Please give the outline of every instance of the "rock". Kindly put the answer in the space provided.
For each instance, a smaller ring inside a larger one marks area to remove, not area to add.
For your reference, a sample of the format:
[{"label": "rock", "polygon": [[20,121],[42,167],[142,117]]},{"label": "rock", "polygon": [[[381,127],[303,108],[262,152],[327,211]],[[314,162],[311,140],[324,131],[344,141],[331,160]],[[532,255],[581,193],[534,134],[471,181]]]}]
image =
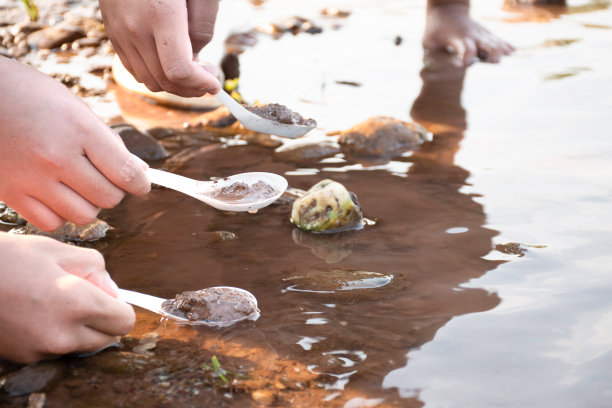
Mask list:
[{"label": "rock", "polygon": [[240,139],[246,141],[248,144],[261,146],[263,147],[275,149],[283,145],[283,142],[279,140],[273,138],[273,136],[266,134],[252,132],[248,132],[240,135]]},{"label": "rock", "polygon": [[46,232],[29,223],[22,227],[14,228],[9,233],[20,234],[40,235],[50,237],[61,241],[84,242],[89,242],[98,240],[105,237],[107,232],[111,227],[104,221],[97,219],[86,225],[78,225],[68,222],[58,229],[51,232]]},{"label": "rock", "polygon": [[275,201],[275,204],[280,205],[286,205],[293,204],[298,198],[303,197],[306,193],[306,191],[299,189],[290,187],[286,189],[284,193]]},{"label": "rock", "polygon": [[26,224],[27,221],[21,217],[18,213],[4,203],[0,201],[0,223],[12,225],[21,225]]},{"label": "rock", "polygon": [[414,148],[421,144],[429,138],[429,133],[425,128],[418,124],[411,122],[407,122],[389,117],[377,116],[368,119],[340,133],[339,142],[342,147],[342,151],[350,155],[366,157],[378,156],[388,157],[399,153],[405,150]]},{"label": "rock", "polygon": [[115,376],[130,376],[143,373],[151,370],[159,366],[160,362],[153,355],[153,353],[143,354],[125,351],[119,351],[110,350],[98,353],[83,360],[86,368],[91,372],[95,372],[99,371],[105,373]]},{"label": "rock", "polygon": [[1,391],[10,397],[15,397],[45,390],[52,388],[55,384],[66,376],[67,372],[66,363],[58,360],[53,360],[25,366],[19,370],[11,373],[0,379]]},{"label": "rock", "polygon": [[317,142],[299,143],[286,144],[275,151],[275,157],[280,160],[293,162],[316,161],[326,157],[328,157],[340,152],[340,147],[336,142],[329,140],[325,140]]},{"label": "rock", "polygon": [[84,30],[77,26],[62,24],[56,25],[58,26],[47,27],[29,34],[27,38],[27,42],[30,47],[36,49],[52,49],[60,47],[64,44],[70,43],[78,39],[85,37],[85,33]]},{"label": "rock", "polygon": [[257,404],[268,406],[274,404],[275,400],[276,400],[276,396],[273,392],[269,390],[262,389],[260,390],[256,390],[252,392],[251,396],[254,402],[259,403]]},{"label": "rock", "polygon": [[355,270],[332,270],[330,271],[312,271],[302,276],[294,276],[282,279],[291,283],[294,290],[302,290],[310,292],[331,293],[339,291],[347,291],[365,289],[375,289],[389,284],[393,280],[393,275],[386,275],[381,273],[375,272]]},{"label": "rock", "polygon": [[210,239],[208,240],[208,244],[213,245],[222,242],[234,240],[239,238],[238,237],[235,233],[228,231],[215,231],[210,234]]},{"label": "rock", "polygon": [[199,122],[202,126],[213,127],[227,127],[231,125],[236,122],[236,119],[229,111],[226,106],[222,106],[214,110],[206,113],[205,113],[200,117],[198,118]]},{"label": "rock", "polygon": [[10,28],[10,33],[14,36],[16,36],[20,33],[24,33],[27,35],[39,30],[43,28],[39,23],[28,20],[24,20],[14,25]]},{"label": "rock", "polygon": [[113,126],[113,128],[121,137],[124,143],[130,152],[142,159],[148,161],[161,160],[169,157],[169,153],[164,148],[154,137],[143,133],[131,125],[124,124],[122,125]]},{"label": "rock", "polygon": [[355,194],[350,192],[341,184],[332,180],[327,179],[321,181],[312,187],[305,195],[294,202],[291,215],[291,222],[301,229],[314,232],[335,232],[363,228],[363,215]]},{"label": "rock", "polygon": [[44,393],[33,393],[28,396],[28,403],[27,408],[44,408],[46,403],[46,394]]}]

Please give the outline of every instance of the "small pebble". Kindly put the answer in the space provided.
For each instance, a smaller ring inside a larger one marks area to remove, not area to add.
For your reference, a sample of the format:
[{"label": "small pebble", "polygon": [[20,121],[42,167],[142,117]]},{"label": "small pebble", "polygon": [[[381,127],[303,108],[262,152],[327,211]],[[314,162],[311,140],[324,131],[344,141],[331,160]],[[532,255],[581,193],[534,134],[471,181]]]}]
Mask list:
[{"label": "small pebble", "polygon": [[251,395],[252,398],[256,403],[268,406],[271,405],[275,402],[276,398],[275,394],[268,390],[255,390]]}]

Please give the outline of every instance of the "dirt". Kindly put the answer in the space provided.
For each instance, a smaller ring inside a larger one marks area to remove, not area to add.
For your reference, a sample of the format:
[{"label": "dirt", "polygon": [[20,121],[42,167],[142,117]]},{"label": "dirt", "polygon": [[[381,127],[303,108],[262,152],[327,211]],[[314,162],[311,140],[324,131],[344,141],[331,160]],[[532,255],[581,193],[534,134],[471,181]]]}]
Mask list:
[{"label": "dirt", "polygon": [[223,187],[208,194],[209,196],[221,201],[229,203],[252,202],[264,200],[274,196],[277,192],[273,187],[261,180],[251,185],[243,182],[237,182]]},{"label": "dirt", "polygon": [[176,295],[174,299],[169,299],[162,304],[162,308],[166,313],[186,319],[190,321],[227,322],[247,317],[257,312],[256,306],[251,299],[245,293],[227,288],[208,288],[196,291],[187,291]]},{"label": "dirt", "polygon": [[260,105],[245,105],[246,108],[253,113],[264,118],[272,120],[276,122],[284,124],[308,126],[316,126],[317,124],[314,119],[305,119],[298,113],[291,110],[283,105],[275,103]]}]

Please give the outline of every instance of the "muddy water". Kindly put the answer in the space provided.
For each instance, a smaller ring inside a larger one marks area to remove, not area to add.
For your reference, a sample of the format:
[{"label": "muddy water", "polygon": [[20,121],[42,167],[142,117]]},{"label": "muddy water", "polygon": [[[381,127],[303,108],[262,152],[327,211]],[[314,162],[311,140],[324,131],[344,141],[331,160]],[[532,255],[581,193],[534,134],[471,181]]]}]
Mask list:
[{"label": "muddy water", "polygon": [[[179,326],[139,309],[137,327],[121,345],[92,357],[61,360],[67,370],[47,391],[47,406],[255,406],[259,403],[281,406],[379,407],[608,406],[612,340],[609,259],[612,242],[609,123],[612,89],[611,30],[612,12],[605,7],[588,8],[589,2],[568,2],[577,12],[534,19],[502,10],[502,1],[473,1],[474,15],[520,49],[497,66],[477,64],[465,71],[446,56],[431,56],[424,68],[419,43],[423,25],[422,1],[336,2],[353,13],[346,19],[323,19],[317,12],[330,1],[296,2],[268,1],[258,8],[241,1],[223,1],[218,34],[298,14],[322,25],[323,34],[264,38],[241,56],[241,91],[245,98],[285,104],[320,124],[305,140],[334,139],[325,132],[344,129],[374,115],[383,114],[421,123],[434,133],[433,140],[411,153],[384,160],[357,160],[338,155],[322,160],[282,161],[271,148],[206,131],[181,132],[182,121],[198,117],[147,104],[116,89],[115,98],[124,118],[144,129],[161,125],[178,129],[162,142],[173,155],[164,162],[150,163],[199,180],[257,170],[283,174],[294,188],[307,189],[324,178],[335,179],[357,194],[365,216],[373,222],[362,230],[326,236],[300,232],[289,223],[290,205],[279,202],[252,215],[220,212],[170,190],[155,189],[144,198],[130,197],[100,216],[116,228],[98,247],[105,255],[108,270],[121,287],[169,298],[182,291],[222,285],[246,288],[258,298],[261,318],[223,330]],[[212,355],[219,360],[228,383],[212,368]],[[25,402],[22,397],[10,400],[13,405]]]}]

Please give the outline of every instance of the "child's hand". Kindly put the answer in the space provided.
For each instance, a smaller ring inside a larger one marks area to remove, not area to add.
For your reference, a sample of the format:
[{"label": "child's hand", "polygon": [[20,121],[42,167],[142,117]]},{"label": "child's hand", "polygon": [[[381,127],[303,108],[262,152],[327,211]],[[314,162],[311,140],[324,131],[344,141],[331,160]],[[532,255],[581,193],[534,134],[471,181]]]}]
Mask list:
[{"label": "child's hand", "polygon": [[45,237],[12,235],[0,232],[0,257],[3,261],[0,267],[0,296],[2,303],[0,309],[0,357],[22,363],[28,363],[73,352],[94,352],[116,342],[118,336],[127,334],[134,326],[135,316],[132,307],[116,298],[115,285],[107,274],[103,256],[95,250],[68,245]]},{"label": "child's hand", "polygon": [[136,80],[144,84],[153,92],[164,91],[186,97],[202,96],[206,93],[216,93],[220,88],[220,84],[214,73],[210,72],[195,61],[195,56],[212,38],[219,0],[100,0],[99,3],[108,36],[123,64]]},{"label": "child's hand", "polygon": [[0,76],[3,82],[0,94],[0,171],[2,178],[0,185],[0,198],[31,223],[46,231],[52,231],[62,226],[67,220],[82,225],[91,222],[102,208],[112,208],[118,204],[126,192],[138,195],[146,194],[150,189],[150,183],[146,175],[147,165],[129,152],[118,135],[107,126],[90,110],[88,106],[57,81],[24,65],[0,56]]},{"label": "child's hand", "polygon": [[499,62],[502,56],[511,54],[515,49],[514,47],[493,34],[469,16],[469,5],[460,2],[458,3],[445,3],[428,7],[426,27],[422,46],[427,50],[434,50],[445,49],[455,53],[465,66],[470,65],[478,59],[488,62],[495,63]]}]

